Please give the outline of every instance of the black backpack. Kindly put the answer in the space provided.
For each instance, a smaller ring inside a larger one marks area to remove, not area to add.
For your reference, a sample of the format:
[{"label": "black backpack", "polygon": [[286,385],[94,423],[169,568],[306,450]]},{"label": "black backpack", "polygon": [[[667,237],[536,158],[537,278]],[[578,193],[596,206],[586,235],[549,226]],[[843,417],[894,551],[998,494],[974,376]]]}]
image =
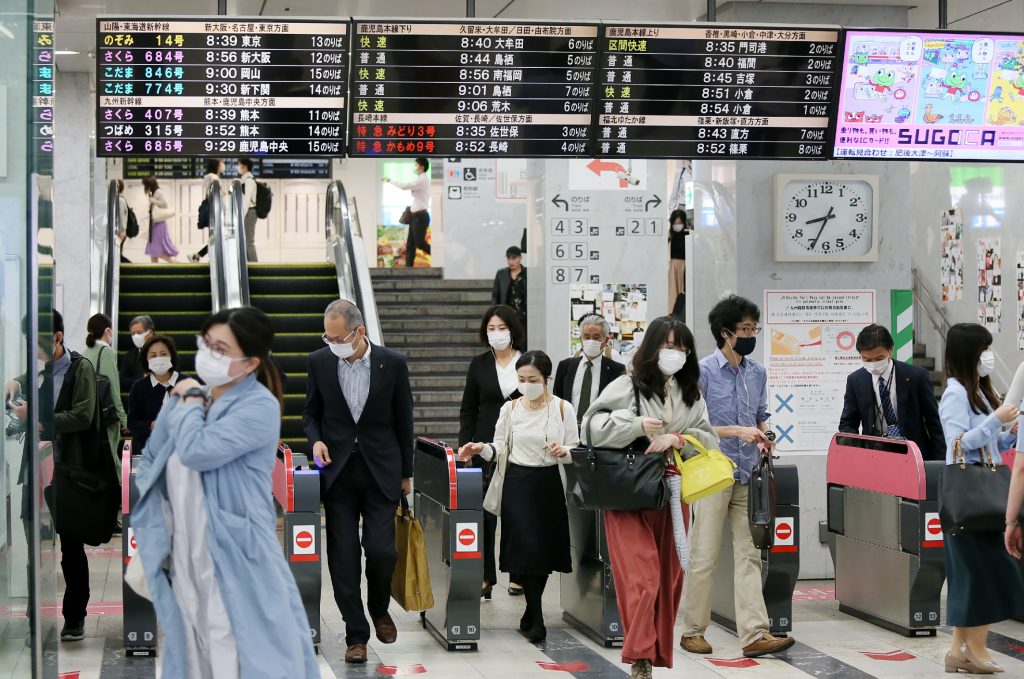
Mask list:
[{"label": "black backpack", "polygon": [[266,219],[271,210],[273,194],[271,190],[267,184],[263,182],[256,182],[256,197],[255,208],[258,219]]},{"label": "black backpack", "polygon": [[126,238],[134,238],[138,236],[140,232],[139,224],[133,209],[129,206],[127,209],[127,215],[125,228]]},{"label": "black backpack", "polygon": [[210,227],[210,210],[209,199],[205,198],[199,206],[198,213],[197,228],[201,230]]}]

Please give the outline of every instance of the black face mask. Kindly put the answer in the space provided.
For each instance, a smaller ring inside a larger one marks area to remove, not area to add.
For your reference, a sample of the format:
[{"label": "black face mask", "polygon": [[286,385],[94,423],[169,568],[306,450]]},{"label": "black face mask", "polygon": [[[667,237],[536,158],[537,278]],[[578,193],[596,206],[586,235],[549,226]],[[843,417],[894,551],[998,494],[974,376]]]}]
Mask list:
[{"label": "black face mask", "polygon": [[755,350],[756,344],[756,337],[737,337],[735,339],[735,344],[733,349],[737,355],[744,356],[748,356]]}]

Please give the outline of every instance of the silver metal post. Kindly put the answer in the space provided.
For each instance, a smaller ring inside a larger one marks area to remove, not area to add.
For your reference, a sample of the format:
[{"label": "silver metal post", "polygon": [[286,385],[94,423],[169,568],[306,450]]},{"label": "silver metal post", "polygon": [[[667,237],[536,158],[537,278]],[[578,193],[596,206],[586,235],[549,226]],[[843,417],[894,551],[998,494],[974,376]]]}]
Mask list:
[{"label": "silver metal post", "polygon": [[707,4],[706,19],[711,22],[717,21],[717,0],[707,0]]},{"label": "silver metal post", "polygon": [[476,16],[475,5],[475,0],[467,0],[466,5],[466,16],[469,18],[473,18]]},{"label": "silver metal post", "polygon": [[943,29],[948,29],[948,4],[947,0],[938,0],[938,11],[939,21],[938,28]]}]

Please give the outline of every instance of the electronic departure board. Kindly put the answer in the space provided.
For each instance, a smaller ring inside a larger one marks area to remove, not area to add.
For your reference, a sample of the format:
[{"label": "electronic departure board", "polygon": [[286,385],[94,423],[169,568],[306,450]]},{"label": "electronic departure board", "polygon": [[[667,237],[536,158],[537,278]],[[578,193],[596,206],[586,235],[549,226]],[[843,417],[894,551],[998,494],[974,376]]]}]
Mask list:
[{"label": "electronic departure board", "polygon": [[840,103],[833,155],[843,158],[875,158],[1007,161],[1024,161],[1024,35],[939,32],[875,31],[847,31]]},{"label": "electronic departure board", "polygon": [[521,22],[451,22],[356,20],[352,38],[350,156],[434,156],[585,157],[591,155],[592,121],[599,55],[598,24],[573,23],[545,24]]},{"label": "electronic departure board", "polygon": [[102,157],[143,155],[302,156],[343,156],[345,148],[345,101],[347,85],[347,22],[226,17],[196,19],[100,18],[97,22],[97,155]]},{"label": "electronic departure board", "polygon": [[35,160],[34,171],[39,175],[53,176],[54,124],[54,102],[55,98],[54,85],[55,58],[54,45],[54,22],[50,20],[38,20],[33,22],[33,41],[31,73],[32,119],[31,152]]},{"label": "electronic departure board", "polygon": [[839,55],[839,28],[717,25],[642,25],[608,24],[603,26],[595,155],[605,157],[652,158],[826,158],[837,84]]},{"label": "electronic departure board", "polygon": [[[159,156],[157,157],[129,157],[124,159],[123,179],[143,179],[151,174],[162,179],[183,179],[202,178],[206,173],[206,157],[197,158]],[[253,172],[258,179],[331,178],[330,160],[326,158],[255,158]],[[222,179],[228,180],[239,177],[236,162],[230,158],[225,158],[225,165]],[[211,153],[211,157],[218,157]]]}]

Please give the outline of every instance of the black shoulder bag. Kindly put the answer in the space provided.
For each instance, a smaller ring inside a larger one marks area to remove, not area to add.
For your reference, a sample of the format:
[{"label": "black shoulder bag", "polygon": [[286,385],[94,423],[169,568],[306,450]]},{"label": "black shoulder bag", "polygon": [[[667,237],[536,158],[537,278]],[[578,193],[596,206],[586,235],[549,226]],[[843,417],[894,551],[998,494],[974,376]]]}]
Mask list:
[{"label": "black shoulder bag", "polygon": [[[642,436],[625,448],[603,448],[593,446],[591,434],[591,419],[587,420],[586,435],[586,446],[570,450],[572,464],[567,466],[568,485],[567,506],[578,509],[636,510],[657,509],[663,506],[668,496],[667,487],[664,480],[665,470],[665,457],[660,454],[644,454],[650,442]],[[633,380],[636,414],[640,417],[640,402],[639,385]],[[606,409],[595,412],[612,412]]]},{"label": "black shoulder bag", "polygon": [[774,544],[774,524],[776,513],[776,484],[774,474],[773,460],[771,454],[763,454],[752,470],[748,493],[748,507],[749,527],[754,546],[761,550],[770,549]]}]

